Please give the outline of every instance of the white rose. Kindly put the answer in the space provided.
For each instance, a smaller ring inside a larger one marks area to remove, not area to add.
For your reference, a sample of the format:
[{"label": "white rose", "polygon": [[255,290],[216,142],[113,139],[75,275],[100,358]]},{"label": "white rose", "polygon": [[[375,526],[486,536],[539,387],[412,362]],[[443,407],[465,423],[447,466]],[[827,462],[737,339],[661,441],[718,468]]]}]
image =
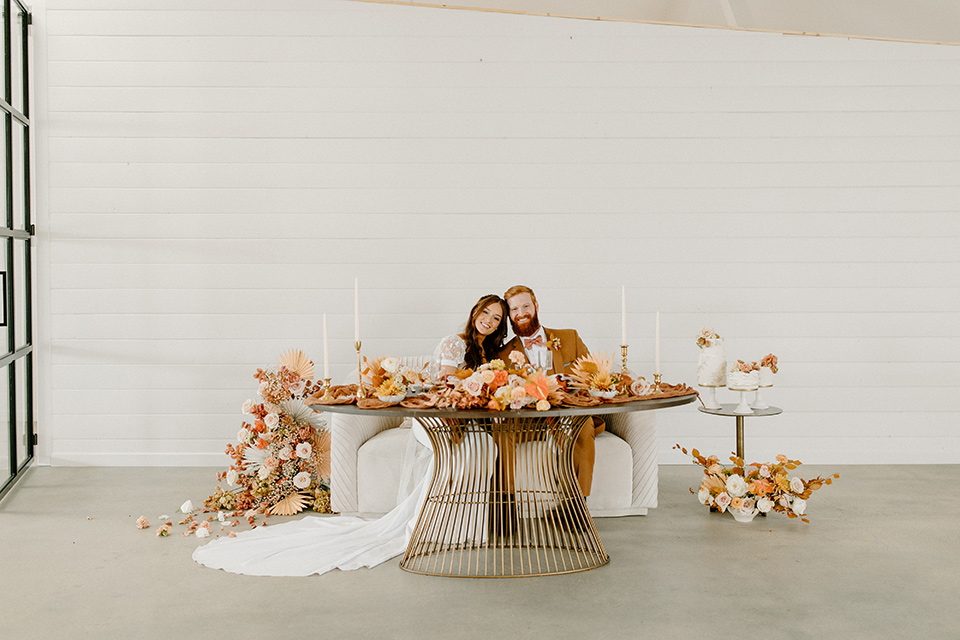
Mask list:
[{"label": "white rose", "polygon": [[803,482],[800,478],[795,476],[790,479],[790,489],[795,493],[802,493],[804,490]]},{"label": "white rose", "polygon": [[759,472],[760,476],[766,478],[770,476],[770,469],[768,465],[765,464],[760,466]]},{"label": "white rose", "polygon": [[270,429],[275,429],[279,424],[279,416],[275,413],[268,413],[264,418],[264,424]]},{"label": "white rose", "polygon": [[229,469],[226,475],[226,480],[228,485],[233,486],[237,485],[239,475],[237,471],[233,469]]},{"label": "white rose", "polygon": [[187,500],[180,507],[179,511],[183,513],[191,513],[195,508],[191,500]]},{"label": "white rose", "polygon": [[293,450],[288,444],[280,449],[277,455],[280,459],[285,460],[291,460],[293,456]]},{"label": "white rose", "polygon": [[309,472],[303,471],[294,476],[293,480],[293,484],[298,488],[303,489],[308,488],[311,482],[311,477]]},{"label": "white rose", "polygon": [[756,505],[758,510],[762,513],[767,513],[774,507],[774,502],[768,498],[765,497],[758,500]]},{"label": "white rose", "polygon": [[549,401],[545,399],[537,400],[536,406],[536,410],[541,411],[545,411],[549,410],[551,406]]},{"label": "white rose", "polygon": [[701,504],[705,505],[709,504],[711,498],[709,490],[705,488],[701,488],[697,495],[698,499]]},{"label": "white rose", "polygon": [[784,507],[785,508],[790,508],[790,500],[789,496],[785,495],[784,495],[780,497],[779,501],[780,505]]},{"label": "white rose", "polygon": [[262,466],[259,470],[257,475],[260,480],[265,480],[269,477],[270,473],[270,469],[266,466]]},{"label": "white rose", "polygon": [[806,506],[806,500],[798,498],[793,499],[792,510],[796,515],[800,516],[804,515],[805,510]]},{"label": "white rose", "polygon": [[237,434],[237,439],[239,443],[246,444],[249,442],[250,435],[250,431],[245,428],[241,428]]},{"label": "white rose", "polygon": [[748,489],[747,484],[741,476],[737,474],[734,474],[729,477],[726,482],[726,491],[733,497],[741,497],[747,493]]},{"label": "white rose", "polygon": [[474,374],[462,382],[461,387],[464,391],[477,398],[481,393],[483,389],[483,383],[478,375]]},{"label": "white rose", "polygon": [[481,381],[485,384],[490,384],[494,380],[496,376],[494,371],[488,369],[480,372],[480,377]]},{"label": "white rose", "polygon": [[305,459],[309,458],[312,452],[312,447],[309,443],[303,442],[298,444],[296,448],[296,455],[300,458]]},{"label": "white rose", "polygon": [[242,414],[252,414],[253,410],[256,405],[251,399],[247,399],[242,406]]},{"label": "white rose", "polygon": [[305,381],[301,380],[294,385],[289,388],[290,392],[295,395],[301,395],[304,391],[306,387]]},{"label": "white rose", "polygon": [[380,362],[381,367],[387,372],[393,374],[398,370],[400,364],[398,359],[392,356],[390,357],[383,358]]},{"label": "white rose", "polygon": [[731,497],[726,492],[722,492],[716,497],[715,501],[715,505],[721,513],[725,512],[727,508],[731,502]]},{"label": "white rose", "polygon": [[265,382],[261,382],[258,386],[258,394],[262,397],[267,388],[267,384]]}]

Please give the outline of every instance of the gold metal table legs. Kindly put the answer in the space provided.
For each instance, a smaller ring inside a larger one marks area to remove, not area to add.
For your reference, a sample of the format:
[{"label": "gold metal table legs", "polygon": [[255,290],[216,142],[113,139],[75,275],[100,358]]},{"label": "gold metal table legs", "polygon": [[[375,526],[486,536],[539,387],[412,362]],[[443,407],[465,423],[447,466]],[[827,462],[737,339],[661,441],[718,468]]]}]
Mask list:
[{"label": "gold metal table legs", "polygon": [[573,447],[579,432],[590,416],[532,417],[470,419],[466,418],[419,417],[434,448],[434,472],[426,498],[400,566],[406,571],[430,575],[466,577],[515,577],[560,574],[594,569],[609,562],[574,474]]}]

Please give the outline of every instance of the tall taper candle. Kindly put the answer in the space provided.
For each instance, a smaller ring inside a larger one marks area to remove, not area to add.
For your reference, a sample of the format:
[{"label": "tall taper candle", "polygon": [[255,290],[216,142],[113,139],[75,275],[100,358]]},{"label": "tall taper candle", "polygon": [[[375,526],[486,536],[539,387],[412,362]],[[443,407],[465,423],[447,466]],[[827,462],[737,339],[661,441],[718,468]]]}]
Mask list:
[{"label": "tall taper candle", "polygon": [[355,342],[360,342],[360,332],[359,309],[359,301],[358,278],[355,278]]},{"label": "tall taper candle", "polygon": [[657,310],[656,318],[655,341],[655,374],[660,374],[660,312]]},{"label": "tall taper candle", "polygon": [[621,341],[621,345],[626,345],[627,341],[626,325],[627,327],[626,311],[625,286],[622,286],[622,322]]},{"label": "tall taper candle", "polygon": [[328,334],[327,321],[327,316],[325,312],[323,315],[323,361],[324,379],[330,379],[329,366]]}]

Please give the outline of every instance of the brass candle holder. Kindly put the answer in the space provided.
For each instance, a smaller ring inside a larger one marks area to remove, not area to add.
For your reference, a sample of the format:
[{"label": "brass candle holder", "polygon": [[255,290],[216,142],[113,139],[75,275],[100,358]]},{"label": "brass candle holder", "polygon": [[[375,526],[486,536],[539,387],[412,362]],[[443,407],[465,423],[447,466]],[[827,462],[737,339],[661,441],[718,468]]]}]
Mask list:
[{"label": "brass candle holder", "polygon": [[660,373],[656,373],[654,376],[654,393],[661,393],[661,379],[662,377]]},{"label": "brass candle holder", "polygon": [[627,360],[628,346],[624,344],[625,345],[621,345],[622,361],[622,365],[621,374],[628,374],[627,364]]},{"label": "brass candle holder", "polygon": [[325,401],[329,401],[333,399],[333,396],[331,392],[331,378],[327,377],[329,378],[324,378],[323,388],[324,390],[323,398]]},{"label": "brass candle holder", "polygon": [[358,372],[358,385],[356,395],[358,399],[364,398],[365,394],[363,386],[362,373],[361,346],[361,341],[355,341],[355,346],[357,354]]}]

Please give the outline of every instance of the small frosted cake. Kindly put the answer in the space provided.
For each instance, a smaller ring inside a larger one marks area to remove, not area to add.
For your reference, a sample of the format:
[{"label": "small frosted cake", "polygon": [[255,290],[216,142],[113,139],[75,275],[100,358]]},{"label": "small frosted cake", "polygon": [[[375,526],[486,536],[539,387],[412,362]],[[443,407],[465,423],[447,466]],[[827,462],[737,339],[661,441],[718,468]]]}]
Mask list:
[{"label": "small frosted cake", "polygon": [[722,338],[716,337],[709,340],[708,345],[701,348],[697,370],[697,384],[702,387],[722,387],[727,384],[726,361]]},{"label": "small frosted cake", "polygon": [[774,373],[770,367],[764,366],[760,368],[759,375],[759,387],[772,387],[774,383],[773,377]]},{"label": "small frosted cake", "polygon": [[738,364],[732,366],[727,373],[726,380],[727,389],[738,391],[752,391],[758,389],[760,381],[760,372],[755,369],[748,371],[743,370],[747,366],[742,366],[743,362],[738,361]]}]

